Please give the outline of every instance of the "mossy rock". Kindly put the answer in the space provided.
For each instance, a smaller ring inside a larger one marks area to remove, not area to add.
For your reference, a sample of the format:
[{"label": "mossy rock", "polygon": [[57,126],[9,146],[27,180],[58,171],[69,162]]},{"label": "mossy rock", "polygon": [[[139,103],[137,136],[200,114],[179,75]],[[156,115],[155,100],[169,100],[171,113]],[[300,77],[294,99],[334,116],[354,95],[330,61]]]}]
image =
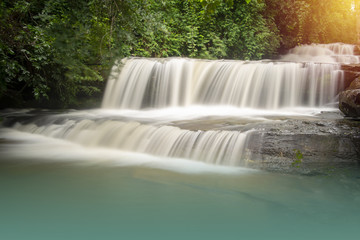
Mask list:
[{"label": "mossy rock", "polygon": [[350,89],[352,90],[347,90],[340,93],[339,98],[339,109],[346,115],[344,116],[353,117],[360,117],[360,89]]}]

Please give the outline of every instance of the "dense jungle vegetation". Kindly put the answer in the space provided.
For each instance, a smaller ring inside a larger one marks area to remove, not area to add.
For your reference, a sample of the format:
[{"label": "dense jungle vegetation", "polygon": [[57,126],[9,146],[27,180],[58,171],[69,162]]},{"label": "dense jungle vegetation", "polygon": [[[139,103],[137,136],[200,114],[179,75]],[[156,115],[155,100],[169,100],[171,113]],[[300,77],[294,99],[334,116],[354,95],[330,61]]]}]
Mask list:
[{"label": "dense jungle vegetation", "polygon": [[99,99],[107,76],[112,65],[116,59],[130,56],[159,57],[181,56],[186,57],[215,59],[219,58],[240,59],[254,59],[271,58],[299,44],[341,42],[356,43],[356,19],[353,0],[345,0],[195,0],[79,0],[75,1],[65,0],[0,0],[0,107],[35,106],[58,108],[75,107],[88,107],[88,99]]}]

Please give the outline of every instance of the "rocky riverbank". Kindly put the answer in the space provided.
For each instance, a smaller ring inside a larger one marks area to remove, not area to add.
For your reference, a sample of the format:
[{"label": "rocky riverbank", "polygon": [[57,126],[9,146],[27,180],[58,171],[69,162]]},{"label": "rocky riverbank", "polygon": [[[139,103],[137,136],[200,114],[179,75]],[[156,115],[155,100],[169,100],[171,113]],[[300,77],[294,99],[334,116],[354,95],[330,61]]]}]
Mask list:
[{"label": "rocky riverbank", "polygon": [[285,172],[298,172],[308,174],[315,174],[321,169],[328,169],[344,165],[351,164],[356,165],[360,163],[360,122],[346,119],[342,119],[340,114],[331,113],[331,116],[338,115],[338,118],[327,118],[328,113],[322,113],[318,119],[291,119],[278,123],[274,123],[269,126],[264,125],[262,129],[252,135],[248,147],[249,152],[251,152],[249,164],[251,166],[269,170]]}]

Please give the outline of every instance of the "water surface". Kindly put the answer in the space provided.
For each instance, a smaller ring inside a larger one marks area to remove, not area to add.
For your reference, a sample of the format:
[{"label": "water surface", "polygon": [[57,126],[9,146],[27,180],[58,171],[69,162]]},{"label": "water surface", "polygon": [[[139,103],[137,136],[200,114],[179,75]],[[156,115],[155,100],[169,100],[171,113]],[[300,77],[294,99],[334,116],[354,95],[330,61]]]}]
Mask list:
[{"label": "water surface", "polygon": [[356,239],[359,234],[360,207],[360,175],[359,168],[355,166],[325,169],[321,174],[311,176],[282,174],[243,168],[213,166],[180,159],[169,165],[169,159],[140,154],[121,152],[109,152],[105,150],[84,151],[83,147],[56,140],[33,136],[27,139],[22,135],[22,143],[15,139],[4,141],[0,144],[1,157],[0,168],[0,239],[162,239]]}]

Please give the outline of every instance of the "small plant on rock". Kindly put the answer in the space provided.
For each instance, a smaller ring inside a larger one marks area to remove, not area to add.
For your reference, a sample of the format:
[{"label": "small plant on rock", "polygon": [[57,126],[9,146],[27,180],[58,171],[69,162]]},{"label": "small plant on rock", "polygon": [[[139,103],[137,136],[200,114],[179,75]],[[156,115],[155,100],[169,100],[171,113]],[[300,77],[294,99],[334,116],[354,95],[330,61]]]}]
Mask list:
[{"label": "small plant on rock", "polygon": [[300,150],[296,149],[293,150],[295,154],[294,158],[295,158],[292,162],[291,164],[293,167],[300,168],[303,158],[303,155]]}]

